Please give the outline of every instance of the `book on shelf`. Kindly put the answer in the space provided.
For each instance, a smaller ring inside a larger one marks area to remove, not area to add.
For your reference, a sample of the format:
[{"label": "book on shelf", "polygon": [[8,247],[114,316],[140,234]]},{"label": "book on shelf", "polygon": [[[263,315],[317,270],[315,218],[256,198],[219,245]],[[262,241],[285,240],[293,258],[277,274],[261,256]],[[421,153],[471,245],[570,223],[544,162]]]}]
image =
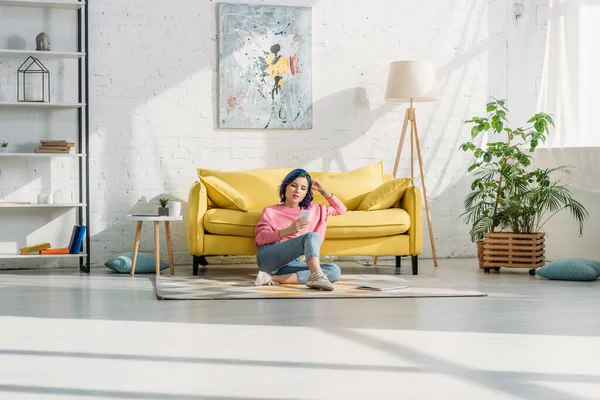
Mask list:
[{"label": "book on shelf", "polygon": [[40,250],[40,254],[44,255],[45,254],[70,254],[70,252],[69,248],[47,248],[49,249],[44,249]]},{"label": "book on shelf", "polygon": [[68,148],[73,147],[75,146],[75,142],[69,142],[65,140],[40,140],[40,142],[41,146],[46,147],[64,147]]},{"label": "book on shelf", "polygon": [[68,247],[71,254],[78,254],[81,252],[83,245],[83,241],[87,228],[86,226],[75,225],[73,229],[71,239]]},{"label": "book on shelf", "polygon": [[35,151],[35,153],[63,153],[67,154],[72,152],[71,151],[75,146],[75,142],[71,142],[64,140],[40,140],[40,145]]},{"label": "book on shelf", "polygon": [[73,152],[71,149],[67,148],[62,148],[56,147],[52,148],[44,147],[40,147],[35,149],[35,153],[53,153],[64,154],[68,154]]},{"label": "book on shelf", "polygon": [[45,249],[51,248],[51,247],[50,243],[46,242],[45,242],[33,245],[22,248],[20,250],[21,255],[26,255],[38,252]]}]

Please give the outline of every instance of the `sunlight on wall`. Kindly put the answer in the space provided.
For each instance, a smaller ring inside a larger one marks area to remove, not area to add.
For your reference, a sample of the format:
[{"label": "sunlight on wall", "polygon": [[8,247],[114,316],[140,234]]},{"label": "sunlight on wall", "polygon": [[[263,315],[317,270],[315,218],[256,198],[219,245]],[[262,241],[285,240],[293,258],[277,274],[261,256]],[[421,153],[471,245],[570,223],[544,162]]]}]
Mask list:
[{"label": "sunlight on wall", "polygon": [[545,60],[543,82],[539,102],[540,108],[554,115],[556,127],[556,134],[550,136],[547,147],[600,147],[600,138],[597,134],[595,127],[597,96],[600,91],[600,77],[598,73],[600,66],[600,56],[597,50],[597,38],[600,33],[598,21],[600,17],[600,5],[580,0],[567,1],[563,0],[552,0],[550,4],[550,14],[547,31]]},{"label": "sunlight on wall", "polygon": [[597,122],[596,124],[598,102],[597,97],[600,93],[600,53],[598,53],[598,39],[600,35],[600,4],[583,4],[580,13],[581,23],[579,33],[581,40],[580,47],[580,73],[581,77],[580,84],[581,91],[580,96],[580,113],[581,129],[578,136],[578,141],[581,145],[588,146],[600,146],[600,137],[597,133]]}]

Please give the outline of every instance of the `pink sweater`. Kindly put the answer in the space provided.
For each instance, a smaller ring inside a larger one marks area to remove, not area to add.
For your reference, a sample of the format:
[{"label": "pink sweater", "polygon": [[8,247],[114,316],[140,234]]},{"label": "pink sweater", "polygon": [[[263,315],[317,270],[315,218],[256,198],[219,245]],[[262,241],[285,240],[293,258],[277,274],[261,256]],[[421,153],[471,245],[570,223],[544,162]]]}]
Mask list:
[{"label": "pink sweater", "polygon": [[341,201],[333,194],[328,200],[331,206],[321,205],[313,203],[308,207],[309,215],[309,223],[305,229],[293,235],[289,235],[282,239],[279,236],[279,230],[286,228],[299,218],[300,207],[295,208],[291,208],[280,205],[269,206],[264,209],[258,222],[255,229],[256,235],[255,244],[258,248],[264,245],[286,240],[311,232],[318,233],[323,239],[325,234],[327,223],[331,216],[338,215],[345,213],[347,209]]}]

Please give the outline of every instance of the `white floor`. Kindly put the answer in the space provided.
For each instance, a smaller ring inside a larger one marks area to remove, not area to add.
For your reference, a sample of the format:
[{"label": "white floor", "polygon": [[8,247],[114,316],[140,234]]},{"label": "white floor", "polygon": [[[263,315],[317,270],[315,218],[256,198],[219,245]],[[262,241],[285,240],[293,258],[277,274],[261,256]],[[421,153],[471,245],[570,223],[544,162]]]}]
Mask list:
[{"label": "white floor", "polygon": [[[485,298],[399,299],[156,301],[151,276],[130,277],[95,268],[89,276],[74,270],[6,271],[0,272],[0,399],[278,399],[600,399],[600,281],[581,283],[549,281],[529,276],[526,270],[485,274],[476,267],[476,260],[442,260],[435,270],[430,260],[421,260],[421,271],[488,294]],[[342,263],[343,271],[358,273],[394,273],[389,260],[384,266],[366,268],[354,263]],[[177,268],[176,275],[191,275],[191,266]],[[231,272],[238,267],[211,268],[211,273]]]}]

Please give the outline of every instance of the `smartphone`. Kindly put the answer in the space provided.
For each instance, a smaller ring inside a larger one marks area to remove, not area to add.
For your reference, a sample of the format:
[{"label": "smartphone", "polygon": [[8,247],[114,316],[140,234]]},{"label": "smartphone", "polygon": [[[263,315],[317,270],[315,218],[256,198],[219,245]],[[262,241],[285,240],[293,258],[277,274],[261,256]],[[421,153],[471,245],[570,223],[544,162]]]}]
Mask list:
[{"label": "smartphone", "polygon": [[309,211],[307,210],[301,210],[299,214],[299,218],[302,219],[304,219],[307,223],[309,220]]}]

